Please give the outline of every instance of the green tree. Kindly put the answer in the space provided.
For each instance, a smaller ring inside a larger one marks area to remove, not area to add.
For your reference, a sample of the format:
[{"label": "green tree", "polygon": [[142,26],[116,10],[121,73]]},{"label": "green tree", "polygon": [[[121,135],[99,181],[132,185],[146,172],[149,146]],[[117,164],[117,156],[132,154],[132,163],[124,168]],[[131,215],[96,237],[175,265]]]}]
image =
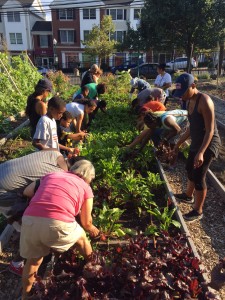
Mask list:
[{"label": "green tree", "polygon": [[175,46],[178,49],[185,51],[188,58],[188,64],[190,67],[190,59],[193,51],[196,47],[209,49],[211,47],[219,40],[221,33],[224,28],[225,13],[224,12],[224,1],[220,0],[165,0],[145,0],[145,6],[142,11],[141,22],[141,33],[146,42],[147,45],[159,50],[163,47],[172,52]]},{"label": "green tree", "polygon": [[115,27],[112,21],[112,17],[110,16],[104,16],[100,24],[101,25],[94,25],[88,36],[86,40],[81,42],[86,46],[84,50],[87,55],[94,56],[98,57],[99,61],[99,65],[101,65],[101,60],[112,55],[116,47],[117,42],[115,40],[111,39],[111,35],[115,32]]}]

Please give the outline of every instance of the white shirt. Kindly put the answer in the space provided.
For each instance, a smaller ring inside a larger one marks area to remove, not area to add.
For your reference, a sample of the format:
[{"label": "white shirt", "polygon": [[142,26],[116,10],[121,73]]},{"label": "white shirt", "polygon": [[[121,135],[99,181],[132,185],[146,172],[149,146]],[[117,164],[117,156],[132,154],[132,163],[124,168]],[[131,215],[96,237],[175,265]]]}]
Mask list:
[{"label": "white shirt", "polygon": [[75,119],[79,116],[79,115],[84,114],[84,105],[79,103],[73,102],[71,103],[66,104],[66,111],[70,112],[74,120]]},{"label": "white shirt", "polygon": [[52,119],[45,115],[40,118],[36,127],[36,130],[33,139],[37,139],[41,141],[39,142],[47,148],[52,148],[60,150],[59,149],[58,139],[57,132],[57,127],[56,122],[54,118]]},{"label": "white shirt", "polygon": [[[164,75],[160,75],[160,74],[157,76],[155,82],[153,83],[159,87],[162,87],[166,82],[166,84],[170,83],[170,84],[172,83],[172,79],[170,74],[166,73]],[[169,89],[165,89],[167,90],[164,90],[168,98],[169,94]]]}]

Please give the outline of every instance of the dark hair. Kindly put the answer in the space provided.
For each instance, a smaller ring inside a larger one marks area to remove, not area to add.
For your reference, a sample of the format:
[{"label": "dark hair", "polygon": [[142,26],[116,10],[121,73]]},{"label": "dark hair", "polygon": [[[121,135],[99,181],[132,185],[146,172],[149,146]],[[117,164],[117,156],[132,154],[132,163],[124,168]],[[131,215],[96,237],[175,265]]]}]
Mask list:
[{"label": "dark hair", "polygon": [[149,125],[154,124],[158,122],[159,122],[160,118],[161,117],[159,117],[153,113],[152,112],[148,112],[148,114],[147,112],[144,118],[144,122],[149,128]]},{"label": "dark hair", "polygon": [[61,119],[62,121],[62,119],[66,121],[66,120],[73,119],[73,117],[71,113],[67,111],[65,111],[62,116]]},{"label": "dark hair", "polygon": [[35,89],[34,93],[30,94],[27,99],[27,105],[25,111],[26,115],[29,117],[31,114],[33,109],[32,105],[35,98],[41,95],[43,95],[46,90],[45,88],[38,86],[36,86]]},{"label": "dark hair", "polygon": [[82,85],[81,90],[82,93],[86,91],[90,91],[89,90],[87,86],[83,86]]},{"label": "dark hair", "polygon": [[68,161],[71,168],[77,161],[83,160],[85,160],[88,159],[84,156],[73,156],[70,158],[68,158]]},{"label": "dark hair", "polygon": [[50,108],[50,107],[58,110],[59,109],[66,106],[66,104],[63,99],[62,99],[59,97],[55,96],[51,98],[48,102],[48,108]]},{"label": "dark hair", "polygon": [[97,103],[97,107],[101,108],[105,108],[107,106],[107,102],[104,100],[99,100],[98,105]]},{"label": "dark hair", "polygon": [[100,94],[104,94],[106,91],[106,87],[105,83],[101,83],[97,85],[97,93]]},{"label": "dark hair", "polygon": [[164,71],[166,67],[166,64],[165,63],[162,63],[158,64],[157,68],[158,66],[158,68],[163,70]]}]

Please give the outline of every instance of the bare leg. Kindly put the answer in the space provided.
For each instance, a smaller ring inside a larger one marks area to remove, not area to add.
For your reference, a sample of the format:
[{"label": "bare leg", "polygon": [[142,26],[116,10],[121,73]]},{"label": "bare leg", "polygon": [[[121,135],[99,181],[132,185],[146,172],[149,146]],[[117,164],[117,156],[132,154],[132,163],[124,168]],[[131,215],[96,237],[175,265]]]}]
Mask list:
[{"label": "bare leg", "polygon": [[34,277],[37,272],[40,265],[42,263],[43,257],[39,258],[33,258],[27,259],[26,263],[23,270],[22,281],[23,292],[22,293],[22,300],[26,300],[30,291],[32,287],[32,285],[35,279],[35,277]]},{"label": "bare leg", "polygon": [[84,233],[81,238],[77,241],[75,245],[74,245],[80,253],[85,259],[85,260],[89,260],[88,259],[92,253],[92,248],[90,243],[86,236],[86,234]]},{"label": "bare leg", "polygon": [[207,188],[202,190],[201,191],[195,190],[195,198],[194,209],[200,213],[201,214],[203,210],[203,207],[207,192]]},{"label": "bare leg", "polygon": [[193,182],[188,179],[187,186],[186,194],[188,197],[192,197],[195,190],[195,186],[194,182]]}]

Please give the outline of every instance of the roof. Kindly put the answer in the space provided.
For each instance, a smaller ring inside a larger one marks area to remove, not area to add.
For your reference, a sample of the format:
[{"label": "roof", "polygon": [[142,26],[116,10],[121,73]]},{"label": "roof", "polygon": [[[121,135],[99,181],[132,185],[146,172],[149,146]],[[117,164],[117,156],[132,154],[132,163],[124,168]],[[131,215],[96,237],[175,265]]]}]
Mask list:
[{"label": "roof", "polygon": [[36,21],[31,31],[42,31],[42,32],[46,31],[50,32],[48,31],[52,31],[52,22],[50,21]]},{"label": "roof", "polygon": [[[20,3],[22,7],[31,7],[34,1],[35,0],[18,0]],[[7,1],[8,0],[0,0],[0,7],[2,7]],[[10,6],[14,7],[12,8],[17,7],[17,5],[15,5],[15,1],[11,6],[10,3],[8,3],[9,8]],[[18,4],[18,9],[20,7]]]},{"label": "roof", "polygon": [[118,5],[124,5],[122,6],[128,5],[134,1],[131,0],[107,0],[103,1],[107,7],[109,5],[115,5],[113,6]]}]

